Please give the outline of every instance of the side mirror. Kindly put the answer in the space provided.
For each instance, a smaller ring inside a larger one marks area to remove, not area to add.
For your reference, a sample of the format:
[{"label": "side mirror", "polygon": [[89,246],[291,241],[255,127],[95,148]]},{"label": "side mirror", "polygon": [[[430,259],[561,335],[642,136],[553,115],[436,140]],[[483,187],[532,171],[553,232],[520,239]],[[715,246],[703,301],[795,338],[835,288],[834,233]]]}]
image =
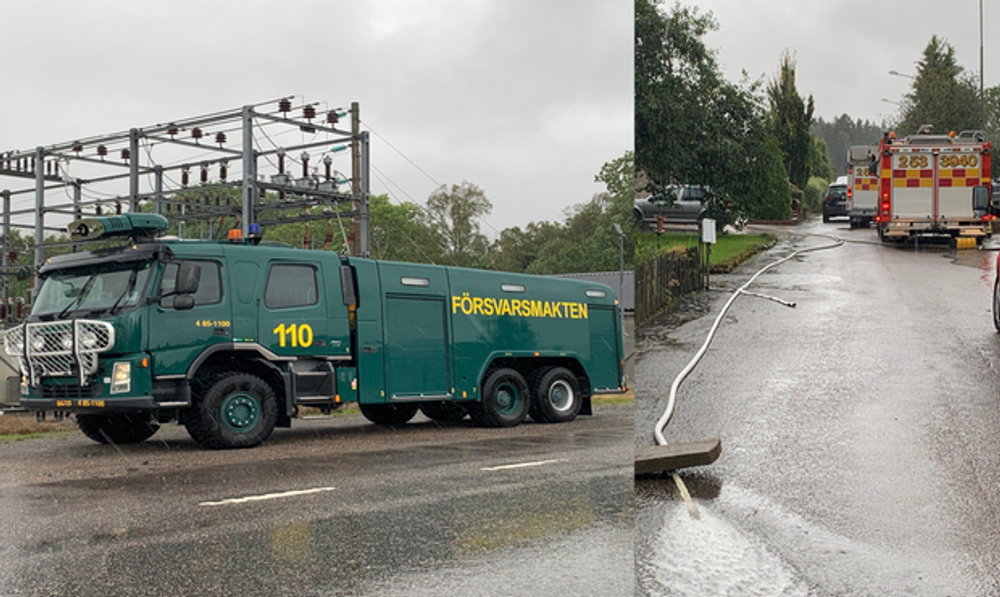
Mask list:
[{"label": "side mirror", "polygon": [[195,300],[191,293],[175,296],[172,305],[175,310],[189,310],[195,306]]},{"label": "side mirror", "polygon": [[190,262],[186,262],[181,264],[177,275],[174,293],[180,295],[187,295],[194,294],[198,290],[200,283],[200,276],[201,270],[199,265]]}]

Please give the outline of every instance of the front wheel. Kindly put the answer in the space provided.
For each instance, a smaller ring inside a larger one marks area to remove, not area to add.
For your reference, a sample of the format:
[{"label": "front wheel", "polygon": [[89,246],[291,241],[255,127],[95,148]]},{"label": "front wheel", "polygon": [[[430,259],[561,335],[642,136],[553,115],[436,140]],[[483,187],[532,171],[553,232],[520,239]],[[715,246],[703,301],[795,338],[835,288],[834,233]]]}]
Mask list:
[{"label": "front wheel", "polygon": [[994,284],[993,295],[993,322],[997,331],[1000,332],[1000,274]]},{"label": "front wheel", "polygon": [[567,369],[560,367],[556,367],[541,371],[533,376],[532,391],[532,402],[530,412],[533,419],[539,422],[550,423],[559,423],[571,421],[577,417],[581,409],[582,404],[579,383],[575,375]]},{"label": "front wheel", "polygon": [[515,370],[505,368],[495,370],[488,375],[482,387],[481,401],[470,406],[470,414],[476,423],[485,427],[512,427],[520,424],[528,414],[530,400],[528,386],[523,376]]},{"label": "front wheel", "polygon": [[100,414],[78,414],[75,418],[78,426],[85,436],[94,441],[103,444],[125,444],[138,443],[144,441],[156,433],[159,428],[157,424],[153,423],[148,416],[121,414],[104,415]]},{"label": "front wheel", "polygon": [[194,406],[184,415],[184,424],[190,435],[200,446],[211,449],[229,449],[254,447],[266,440],[274,429],[277,417],[277,401],[271,386],[253,374],[235,372],[222,374],[202,385],[198,390]]}]

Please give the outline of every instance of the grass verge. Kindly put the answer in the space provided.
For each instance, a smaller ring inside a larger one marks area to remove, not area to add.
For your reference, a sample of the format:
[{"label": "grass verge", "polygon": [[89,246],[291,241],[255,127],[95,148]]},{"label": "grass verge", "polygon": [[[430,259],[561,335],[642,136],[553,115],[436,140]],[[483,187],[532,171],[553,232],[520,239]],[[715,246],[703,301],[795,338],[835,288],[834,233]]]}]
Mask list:
[{"label": "grass verge", "polygon": [[[711,248],[710,259],[711,272],[726,272],[758,253],[774,245],[777,239],[773,234],[719,234],[716,242]],[[671,232],[658,235],[651,232],[639,232],[636,237],[636,262],[642,262],[660,254],[675,250],[697,247],[701,234],[694,232]]]}]

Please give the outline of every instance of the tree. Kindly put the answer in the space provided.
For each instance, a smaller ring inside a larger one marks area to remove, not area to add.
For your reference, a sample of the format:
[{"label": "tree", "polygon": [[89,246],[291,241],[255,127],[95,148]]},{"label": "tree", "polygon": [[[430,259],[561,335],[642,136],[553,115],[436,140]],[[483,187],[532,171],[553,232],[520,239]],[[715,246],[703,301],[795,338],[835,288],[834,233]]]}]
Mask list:
[{"label": "tree", "polygon": [[428,227],[435,231],[441,242],[442,248],[440,255],[441,264],[466,267],[481,265],[488,248],[488,239],[480,231],[479,219],[491,212],[492,206],[482,190],[473,184],[464,181],[459,185],[452,185],[450,189],[443,185],[433,192],[427,201],[426,210],[423,215],[423,221]]},{"label": "tree", "polygon": [[[759,83],[743,80],[739,86],[728,82],[720,74],[714,55],[704,44],[702,36],[719,27],[710,13],[700,16],[696,10],[675,5],[665,15],[659,11],[657,0],[636,0],[635,53],[635,86],[636,169],[644,172],[652,182],[650,191],[675,182],[706,186],[730,209],[713,215],[720,220],[750,217],[783,217],[791,212],[786,171],[781,164],[781,150],[771,137]],[[782,175],[785,181],[780,186],[773,183]],[[751,178],[764,186],[747,184]],[[765,197],[765,188],[777,193]],[[779,159],[773,161],[775,148]]]},{"label": "tree", "polygon": [[855,120],[845,113],[831,121],[827,122],[822,118],[817,118],[811,129],[814,135],[822,139],[826,146],[829,163],[834,169],[834,176],[847,174],[847,154],[851,145],[873,145],[878,143],[883,131],[882,127],[869,121]]},{"label": "tree", "polygon": [[809,160],[812,147],[812,140],[809,130],[815,106],[811,94],[807,102],[803,101],[796,88],[795,79],[795,63],[786,51],[782,56],[779,74],[767,87],[770,110],[769,120],[772,132],[779,145],[790,181],[800,189],[804,189],[807,185],[810,173]]},{"label": "tree", "polygon": [[626,268],[633,262],[634,239],[632,210],[634,194],[634,153],[628,150],[624,155],[603,165],[594,180],[605,184],[606,191],[594,195],[589,202],[566,209],[567,219],[564,224],[545,222],[529,223],[523,230],[519,227],[505,229],[491,246],[491,253],[496,256],[491,267],[508,271],[523,271],[535,274],[553,274],[610,271],[617,271],[619,266],[619,237],[613,225],[618,224],[625,233],[623,247]]},{"label": "tree", "polygon": [[835,176],[835,170],[830,161],[826,142],[821,138],[810,133],[811,142],[810,145],[808,168],[810,178],[817,177],[827,180],[832,180]]},{"label": "tree", "polygon": [[956,62],[954,49],[949,43],[934,35],[925,49],[922,58],[917,64],[917,74],[903,104],[898,135],[912,135],[924,124],[933,124],[933,132],[939,134],[979,128],[980,108],[977,85],[971,76]]}]

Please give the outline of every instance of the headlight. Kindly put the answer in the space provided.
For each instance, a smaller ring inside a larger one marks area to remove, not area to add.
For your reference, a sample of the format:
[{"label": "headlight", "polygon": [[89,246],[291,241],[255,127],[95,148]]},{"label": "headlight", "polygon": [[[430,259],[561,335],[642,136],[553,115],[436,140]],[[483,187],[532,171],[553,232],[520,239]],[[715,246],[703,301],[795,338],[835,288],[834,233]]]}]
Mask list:
[{"label": "headlight", "polygon": [[119,393],[125,393],[130,391],[131,371],[130,362],[115,362],[113,367],[110,393],[114,394]]},{"label": "headlight", "polygon": [[45,348],[45,338],[40,334],[34,336],[31,341],[31,346],[34,351],[39,352],[43,351]]},{"label": "headlight", "polygon": [[91,331],[81,331],[79,334],[79,338],[81,343],[84,348],[90,349],[94,348],[97,344],[98,340],[96,334]]},{"label": "headlight", "polygon": [[65,335],[61,338],[60,342],[63,348],[67,350],[73,350],[73,340],[71,335]]}]

